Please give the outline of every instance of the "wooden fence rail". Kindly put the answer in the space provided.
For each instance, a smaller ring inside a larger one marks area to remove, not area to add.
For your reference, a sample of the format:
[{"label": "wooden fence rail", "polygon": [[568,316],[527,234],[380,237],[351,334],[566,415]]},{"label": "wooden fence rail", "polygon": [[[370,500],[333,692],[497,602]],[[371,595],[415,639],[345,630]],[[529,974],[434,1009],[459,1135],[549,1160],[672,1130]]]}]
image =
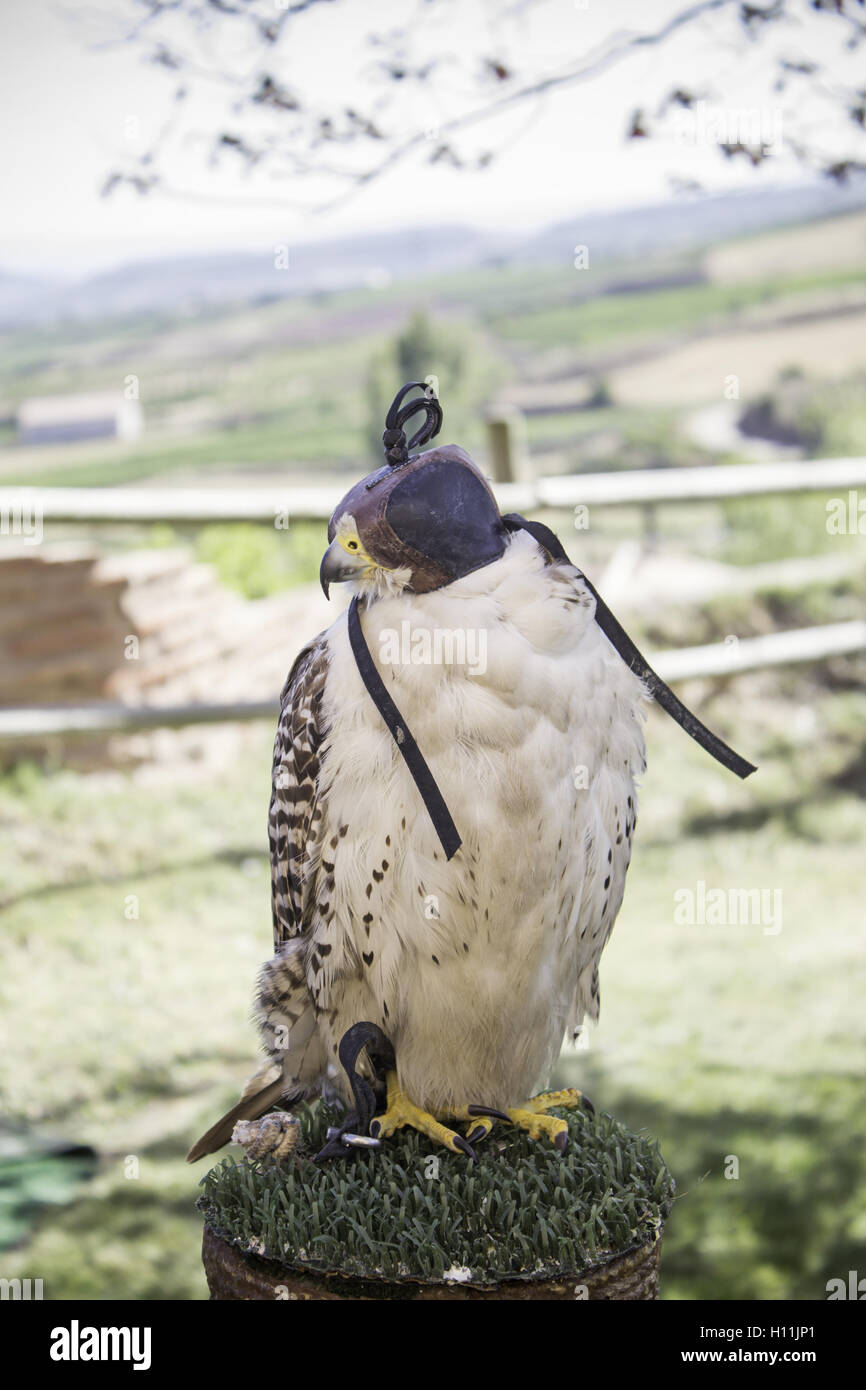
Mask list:
[{"label": "wooden fence rail", "polygon": [[[165,523],[183,525],[243,521],[279,526],[302,520],[325,521],[349,486],[357,480],[354,476],[317,485],[295,486],[288,480],[283,488],[68,488],[0,487],[0,537],[15,534],[15,519],[37,517],[43,524],[66,523],[101,525]],[[577,505],[612,507],[666,505],[785,494],[843,493],[866,485],[866,458],[830,458],[753,464],[575,474],[493,484],[503,511],[548,508],[571,508]]]},{"label": "wooden fence rail", "polygon": [[866,485],[866,458],[837,458],[740,465],[713,465],[698,467],[624,471],[542,478],[534,484],[539,506],[570,507],[575,505],[620,506],[689,503],[775,495],[844,492]]},{"label": "wooden fence rail", "polygon": [[[32,706],[0,709],[0,743],[41,740],[53,736],[73,737],[127,733],[143,729],[266,719],[275,722],[279,703],[275,694],[273,700],[219,704],[193,704],[177,706],[131,706],[106,702],[77,706]],[[659,652],[648,658],[665,680],[681,681],[697,677],[722,677],[769,667],[806,664],[866,650],[866,622],[849,621],[716,644]]]},{"label": "wooden fence rail", "polygon": [[[0,538],[23,536],[26,543],[41,538],[41,526],[54,523],[100,525],[171,523],[181,525],[242,521],[281,527],[299,520],[325,521],[353,479],[335,479],[317,486],[286,486],[282,489],[200,488],[0,488]],[[866,484],[866,458],[837,458],[760,464],[568,475],[493,484],[503,511],[571,508],[578,505],[605,507],[664,505],[772,495],[848,493]],[[132,732],[141,729],[276,718],[277,699],[262,701],[166,706],[135,706],[106,702],[75,706],[33,706],[0,708],[0,742]],[[656,654],[652,660],[665,680],[724,676],[767,667],[820,661],[866,649],[866,622],[847,622]]]}]

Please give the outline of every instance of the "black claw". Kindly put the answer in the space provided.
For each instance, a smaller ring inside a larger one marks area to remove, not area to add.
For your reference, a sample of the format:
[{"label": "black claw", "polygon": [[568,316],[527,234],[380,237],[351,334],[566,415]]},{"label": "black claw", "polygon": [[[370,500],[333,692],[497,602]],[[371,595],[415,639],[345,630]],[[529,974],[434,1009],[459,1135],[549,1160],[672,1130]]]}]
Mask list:
[{"label": "black claw", "polygon": [[568,1133],[564,1131],[555,1136],[554,1145],[561,1155],[565,1153],[568,1147],[569,1139]]},{"label": "black claw", "polygon": [[596,1112],[595,1107],[591,1100],[581,1092],[581,1106],[592,1116],[594,1116]]},{"label": "black claw", "polygon": [[454,1135],[454,1142],[458,1149],[465,1154],[473,1163],[477,1164],[478,1160],[474,1151],[470,1144],[460,1136]]},{"label": "black claw", "polygon": [[501,1110],[490,1107],[475,1105],[469,1105],[467,1108],[467,1113],[472,1116],[480,1115],[502,1120],[508,1122],[510,1117]]},{"label": "black claw", "polygon": [[486,1131],[484,1126],[479,1125],[470,1132],[466,1137],[466,1142],[470,1145],[484,1138],[488,1131]]},{"label": "black claw", "polygon": [[381,1130],[381,1125],[378,1120],[373,1119],[369,1126],[369,1133],[371,1138],[378,1138]]},{"label": "black claw", "polygon": [[331,1140],[316,1154],[313,1161],[318,1164],[336,1158],[345,1158],[348,1152],[338,1140]]}]

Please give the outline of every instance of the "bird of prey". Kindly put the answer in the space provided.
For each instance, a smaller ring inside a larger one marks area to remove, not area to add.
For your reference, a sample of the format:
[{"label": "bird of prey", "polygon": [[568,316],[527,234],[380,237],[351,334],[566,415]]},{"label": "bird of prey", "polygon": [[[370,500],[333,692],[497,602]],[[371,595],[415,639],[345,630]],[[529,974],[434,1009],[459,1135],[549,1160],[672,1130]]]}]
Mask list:
[{"label": "bird of prey", "polygon": [[[568,1125],[550,1109],[582,1104],[579,1091],[541,1093],[564,1038],[599,1013],[599,960],[622,903],[637,816],[637,779],[645,767],[643,717],[653,695],[719,758],[744,777],[752,769],[685,710],[640,655],[548,528],[500,512],[488,481],[464,451],[455,445],[410,452],[438,432],[442,411],[429,390],[404,402],[415,382],[401,390],[388,415],[384,466],[350,489],[330,519],[321,583],[348,582],[355,594],[348,610],[298,654],[282,692],[269,820],[275,953],[261,969],[256,1006],[266,1058],[237,1103],[190,1151],[190,1161],[225,1144],[236,1124],[303,1097],[360,1095],[342,1067],[341,1042],[363,1023],[362,1039],[377,1039],[388,1066],[383,1112],[363,1114],[365,1133],[383,1138],[408,1125],[453,1151],[470,1154],[499,1118],[563,1149]],[[421,409],[426,421],[407,445],[404,422]],[[361,1056],[359,1075],[376,1080],[370,1056]]]}]

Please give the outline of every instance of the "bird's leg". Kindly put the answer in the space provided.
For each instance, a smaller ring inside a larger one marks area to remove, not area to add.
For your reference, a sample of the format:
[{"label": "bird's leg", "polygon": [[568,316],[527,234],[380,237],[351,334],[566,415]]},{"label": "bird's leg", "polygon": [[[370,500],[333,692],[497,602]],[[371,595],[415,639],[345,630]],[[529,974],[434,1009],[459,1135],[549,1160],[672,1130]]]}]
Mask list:
[{"label": "bird's leg", "polygon": [[408,1126],[455,1153],[461,1152],[476,1162],[474,1152],[466,1140],[443,1124],[432,1115],[416,1106],[403,1092],[400,1088],[396,1071],[390,1071],[387,1080],[387,1100],[385,1113],[374,1117],[369,1132],[372,1137],[388,1137],[401,1128]]},{"label": "bird's leg", "polygon": [[508,1119],[535,1140],[546,1135],[560,1152],[564,1152],[568,1143],[568,1126],[566,1121],[547,1112],[554,1108],[583,1108],[594,1115],[593,1103],[576,1088],[542,1093],[518,1107],[507,1109]]}]

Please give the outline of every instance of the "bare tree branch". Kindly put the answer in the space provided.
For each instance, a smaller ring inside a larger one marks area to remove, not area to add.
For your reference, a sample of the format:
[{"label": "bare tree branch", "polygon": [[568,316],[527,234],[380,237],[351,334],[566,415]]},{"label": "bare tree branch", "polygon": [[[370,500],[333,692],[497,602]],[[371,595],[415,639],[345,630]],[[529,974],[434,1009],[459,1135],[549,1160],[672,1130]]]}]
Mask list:
[{"label": "bare tree branch", "polygon": [[[425,129],[411,127],[405,135],[392,108],[396,95],[412,89],[438,91],[440,69],[453,87],[454,62],[424,50],[422,62],[413,60],[411,46],[416,31],[412,22],[368,37],[368,43],[384,52],[367,81],[371,96],[340,106],[339,99],[323,105],[314,89],[311,96],[297,86],[281,77],[274,57],[295,19],[320,6],[339,7],[341,0],[289,0],[277,10],[253,0],[132,0],[146,11],[119,41],[141,44],[158,35],[148,61],[192,79],[218,83],[235,95],[223,126],[208,138],[209,164],[234,156],[247,171],[281,167],[295,178],[326,180],[340,186],[334,194],[304,202],[268,194],[255,196],[258,204],[323,212],[336,207],[425,149],[427,163],[462,169],[482,168],[497,156],[495,145],[470,156],[461,137],[527,106],[531,121],[550,95],[597,80],[633,55],[661,46],[712,16],[727,12],[745,44],[752,46],[780,27],[838,21],[847,36],[846,49],[853,52],[866,38],[862,0],[851,0],[860,14],[854,14],[846,0],[802,0],[795,18],[794,0],[769,0],[764,5],[736,0],[695,0],[651,30],[613,32],[601,45],[554,72],[518,80],[513,62],[495,52],[461,53],[462,70],[474,66],[473,91],[492,87],[492,95]],[[790,84],[811,84],[810,90],[845,117],[854,142],[866,133],[866,91],[831,90],[811,52],[773,58],[779,93]],[[236,63],[204,65],[196,32],[215,33],[214,25],[243,25],[260,47],[247,73]],[[839,180],[858,170],[866,150],[855,146],[820,151],[815,142],[798,134],[786,146],[808,166]],[[106,193],[123,184],[168,195],[171,184],[158,170],[170,132],[163,131],[157,143],[126,168],[115,170],[106,181]],[[626,138],[651,138],[671,112],[692,111],[702,98],[681,82],[650,112],[643,105],[633,110],[623,131]],[[757,166],[777,153],[768,142],[734,137],[715,141],[723,158],[744,159]],[[176,30],[179,17],[194,25],[188,52],[176,33],[166,42],[157,25],[166,17]],[[520,17],[525,7],[513,0],[502,0],[501,19]],[[347,163],[336,163],[319,156],[325,148],[347,150]],[[419,13],[432,12],[435,0],[426,0]],[[197,192],[196,201],[210,201],[207,193]]]}]

